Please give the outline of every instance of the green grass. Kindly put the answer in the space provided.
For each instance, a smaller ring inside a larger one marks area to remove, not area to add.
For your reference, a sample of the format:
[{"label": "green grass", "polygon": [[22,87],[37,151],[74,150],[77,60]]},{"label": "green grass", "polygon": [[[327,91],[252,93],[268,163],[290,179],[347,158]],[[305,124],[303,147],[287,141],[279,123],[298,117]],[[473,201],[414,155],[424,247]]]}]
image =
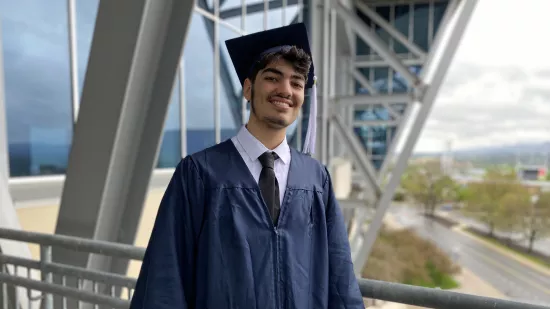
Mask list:
[{"label": "green grass", "polygon": [[482,239],[489,242],[494,245],[509,252],[523,257],[537,264],[550,269],[550,262],[536,256],[534,256],[526,252],[515,249],[507,246],[497,239],[493,238],[489,236],[482,235],[471,231],[465,228],[464,231],[471,235]]},{"label": "green grass", "polygon": [[431,279],[428,283],[424,280],[418,280],[414,279],[403,283],[406,284],[418,286],[430,288],[439,288],[445,290],[458,288],[460,285],[452,276],[444,273],[438,270],[432,263],[428,262],[426,268],[428,271]]}]

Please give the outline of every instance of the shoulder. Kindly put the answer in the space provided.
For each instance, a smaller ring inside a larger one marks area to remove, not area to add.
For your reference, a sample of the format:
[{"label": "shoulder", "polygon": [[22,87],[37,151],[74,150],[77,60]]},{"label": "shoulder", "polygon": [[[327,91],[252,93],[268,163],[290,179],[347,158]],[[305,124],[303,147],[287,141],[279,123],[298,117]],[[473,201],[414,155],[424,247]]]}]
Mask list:
[{"label": "shoulder", "polygon": [[306,154],[292,148],[292,160],[295,165],[300,167],[302,176],[305,183],[314,183],[318,185],[318,187],[324,187],[329,180],[330,176],[326,167],[321,162],[314,158],[310,154]]},{"label": "shoulder", "polygon": [[227,142],[232,143],[230,140],[223,142],[188,155],[181,159],[176,169],[177,172],[184,173],[190,172],[190,174],[201,177],[203,177],[206,172],[212,169],[216,169],[221,162],[227,161],[227,157],[228,153],[226,148],[228,147]]}]

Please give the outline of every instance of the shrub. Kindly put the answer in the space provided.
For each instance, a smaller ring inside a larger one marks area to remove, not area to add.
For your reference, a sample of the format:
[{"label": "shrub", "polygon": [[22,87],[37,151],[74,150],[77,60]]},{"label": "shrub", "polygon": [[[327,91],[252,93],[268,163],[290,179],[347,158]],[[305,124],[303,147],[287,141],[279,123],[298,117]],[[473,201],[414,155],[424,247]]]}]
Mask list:
[{"label": "shrub", "polygon": [[383,228],[374,246],[370,257],[362,272],[362,277],[371,279],[430,287],[439,287],[443,289],[453,288],[457,287],[457,283],[451,277],[459,272],[460,268],[452,262],[450,258],[432,242],[422,239],[413,231],[408,229],[396,231]]}]

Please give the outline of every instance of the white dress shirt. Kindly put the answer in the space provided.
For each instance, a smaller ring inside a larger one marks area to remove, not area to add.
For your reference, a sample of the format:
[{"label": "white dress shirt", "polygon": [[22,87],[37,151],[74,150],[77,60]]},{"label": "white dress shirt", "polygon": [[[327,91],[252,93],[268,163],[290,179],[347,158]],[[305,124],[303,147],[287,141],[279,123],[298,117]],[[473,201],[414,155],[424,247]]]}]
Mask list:
[{"label": "white dress shirt", "polygon": [[[244,125],[240,130],[237,135],[232,138],[232,141],[243,159],[256,182],[258,184],[262,166],[258,158],[269,149],[265,146],[249,132]],[[282,205],[287,183],[289,168],[290,167],[291,155],[286,136],[282,143],[273,150],[279,157],[274,163],[274,170],[279,186],[279,190],[281,205]]]}]

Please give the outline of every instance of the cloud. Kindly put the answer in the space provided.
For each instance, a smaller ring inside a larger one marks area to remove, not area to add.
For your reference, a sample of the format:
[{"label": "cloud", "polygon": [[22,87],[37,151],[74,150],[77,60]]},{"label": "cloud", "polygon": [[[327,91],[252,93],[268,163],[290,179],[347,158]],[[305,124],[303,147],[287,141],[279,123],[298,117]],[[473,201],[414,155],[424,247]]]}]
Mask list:
[{"label": "cloud", "polygon": [[482,66],[469,63],[458,63],[450,69],[449,76],[437,98],[426,126],[417,149],[422,150],[441,148],[445,140],[453,140],[455,148],[465,148],[536,141],[545,141],[550,140],[550,77],[547,70],[522,69],[517,67]]},{"label": "cloud", "polygon": [[546,16],[550,6],[550,0],[533,0],[525,1],[518,7],[518,1],[510,0],[485,0],[479,2],[442,87],[416,148],[420,151],[434,151],[443,149],[446,140],[454,140],[454,148],[461,148],[544,141],[550,141],[550,72],[547,56],[550,52],[550,41],[536,38],[550,26],[550,22]]}]

